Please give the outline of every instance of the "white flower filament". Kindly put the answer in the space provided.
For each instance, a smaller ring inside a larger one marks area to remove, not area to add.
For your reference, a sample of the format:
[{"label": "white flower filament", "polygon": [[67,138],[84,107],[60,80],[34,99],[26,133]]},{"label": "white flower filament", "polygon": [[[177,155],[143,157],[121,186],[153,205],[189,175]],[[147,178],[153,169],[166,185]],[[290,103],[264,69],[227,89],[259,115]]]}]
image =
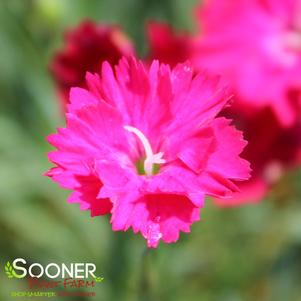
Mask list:
[{"label": "white flower filament", "polygon": [[162,164],[166,162],[163,158],[162,158],[164,154],[165,153],[161,152],[154,154],[152,150],[151,146],[148,140],[144,134],[138,129],[134,127],[126,125],[125,127],[124,125],[124,129],[130,132],[135,134],[139,139],[144,149],[146,157],[144,161],[144,170],[146,175],[152,175],[153,171],[153,165],[156,164]]}]

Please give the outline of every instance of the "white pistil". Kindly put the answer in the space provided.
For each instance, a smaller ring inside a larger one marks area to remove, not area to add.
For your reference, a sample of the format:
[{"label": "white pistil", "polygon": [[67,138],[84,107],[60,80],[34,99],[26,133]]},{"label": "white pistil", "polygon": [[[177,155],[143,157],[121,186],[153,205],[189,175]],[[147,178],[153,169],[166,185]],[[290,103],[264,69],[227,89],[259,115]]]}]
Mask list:
[{"label": "white pistil", "polygon": [[162,164],[166,162],[163,158],[162,158],[164,154],[165,153],[161,152],[154,154],[152,150],[151,146],[148,140],[144,134],[141,131],[134,127],[127,125],[123,128],[130,132],[134,133],[139,139],[144,147],[146,158],[144,162],[144,170],[146,175],[152,175],[153,167],[154,164]]}]

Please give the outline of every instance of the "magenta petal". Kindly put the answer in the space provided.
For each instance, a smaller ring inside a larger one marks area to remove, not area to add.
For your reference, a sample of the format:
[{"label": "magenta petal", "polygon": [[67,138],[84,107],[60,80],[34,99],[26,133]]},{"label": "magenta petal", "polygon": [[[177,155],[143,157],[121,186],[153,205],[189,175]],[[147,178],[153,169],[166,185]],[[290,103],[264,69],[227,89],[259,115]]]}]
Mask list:
[{"label": "magenta petal", "polygon": [[215,203],[222,207],[235,207],[240,206],[247,203],[253,204],[258,202],[262,200],[263,196],[264,197],[268,190],[268,185],[263,181],[259,179],[254,179],[256,180],[251,180],[246,183],[243,183],[239,185],[240,187],[240,191],[236,193],[235,192],[231,198],[217,199],[215,199]]},{"label": "magenta petal", "polygon": [[132,227],[135,233],[140,232],[147,241],[148,246],[155,248],[157,247],[161,239],[167,243],[176,242],[179,238],[179,232],[189,232],[192,223],[199,220],[200,209],[191,203],[188,198],[179,195],[165,194],[153,194],[142,197],[134,202],[129,202],[125,200],[121,200],[120,205],[115,206],[112,218],[113,230],[126,230],[130,227]]},{"label": "magenta petal", "polygon": [[300,112],[300,100],[291,101],[290,93],[297,90],[300,96],[301,76],[301,58],[299,34],[299,22],[300,6],[298,0],[281,1],[277,0],[255,1],[227,0],[210,0],[201,4],[197,10],[197,17],[199,24],[199,32],[193,43],[193,50],[190,56],[194,66],[200,70],[207,69],[214,74],[221,74],[224,79],[232,88],[236,97],[236,101],[243,106],[251,106],[255,109],[260,110],[267,108],[272,109],[283,127],[291,126],[298,120]]},{"label": "magenta petal", "polygon": [[183,143],[179,145],[180,149],[178,156],[186,165],[197,173],[200,173],[202,169],[204,169],[211,154],[214,150],[216,142],[215,141],[214,135],[211,128],[208,128],[198,132],[197,134],[192,137],[188,139],[183,141]]},{"label": "magenta petal", "polygon": [[88,105],[96,105],[98,101],[97,100],[91,93],[84,89],[80,88],[72,88],[70,91],[70,104],[67,105],[67,108],[68,112],[74,112]]},{"label": "magenta petal", "polygon": [[246,144],[246,142],[243,138],[242,133],[234,128],[235,127],[229,125],[230,121],[224,118],[217,118],[213,123],[213,127],[215,132],[216,142],[216,146],[215,150],[210,157],[208,164],[208,169],[226,178],[237,180],[249,179],[250,175],[250,166],[249,162],[239,157],[239,155],[242,151]]}]

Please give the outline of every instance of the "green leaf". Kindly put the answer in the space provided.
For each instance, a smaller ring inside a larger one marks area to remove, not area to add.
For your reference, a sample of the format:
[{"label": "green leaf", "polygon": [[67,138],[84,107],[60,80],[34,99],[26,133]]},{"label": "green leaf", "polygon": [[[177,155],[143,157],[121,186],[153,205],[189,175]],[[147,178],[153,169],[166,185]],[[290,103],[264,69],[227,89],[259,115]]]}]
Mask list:
[{"label": "green leaf", "polygon": [[13,268],[10,263],[9,261],[8,261],[5,266],[5,271],[7,275],[8,278],[14,278],[13,272],[14,272]]},{"label": "green leaf", "polygon": [[98,282],[102,282],[104,279],[104,277],[95,277],[95,281]]}]

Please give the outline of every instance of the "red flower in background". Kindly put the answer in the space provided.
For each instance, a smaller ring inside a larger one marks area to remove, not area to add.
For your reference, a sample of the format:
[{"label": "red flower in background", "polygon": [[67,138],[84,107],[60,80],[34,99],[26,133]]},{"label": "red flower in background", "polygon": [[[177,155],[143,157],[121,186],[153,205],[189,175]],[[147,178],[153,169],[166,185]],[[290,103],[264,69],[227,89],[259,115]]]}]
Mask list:
[{"label": "red flower in background", "polygon": [[150,22],[147,26],[147,36],[149,44],[149,60],[157,59],[161,62],[174,66],[179,63],[184,62],[191,57],[191,46],[192,40],[188,33],[181,32],[181,33],[176,32],[167,24],[162,23],[158,22]]},{"label": "red flower in background", "polygon": [[122,56],[130,56],[134,54],[134,49],[131,43],[118,26],[108,25],[100,25],[88,20],[83,22],[73,29],[66,32],[64,48],[56,53],[50,65],[50,69],[62,98],[64,107],[69,101],[69,92],[71,87],[86,87],[85,76],[87,71],[94,72],[99,72],[102,62],[107,61],[113,65],[117,64],[119,60]]},{"label": "red flower in background", "polygon": [[236,193],[231,199],[219,199],[215,201],[222,206],[233,206],[249,202],[259,202],[267,193],[272,185],[276,183],[287,169],[295,167],[301,163],[301,119],[295,125],[289,128],[283,128],[270,108],[259,110],[255,113],[246,106],[240,108],[234,105],[230,108],[225,109],[223,113],[226,117],[234,119],[237,127],[244,132],[244,137],[248,143],[241,156],[251,162],[252,172],[252,178],[248,181],[237,184],[241,191]]}]

